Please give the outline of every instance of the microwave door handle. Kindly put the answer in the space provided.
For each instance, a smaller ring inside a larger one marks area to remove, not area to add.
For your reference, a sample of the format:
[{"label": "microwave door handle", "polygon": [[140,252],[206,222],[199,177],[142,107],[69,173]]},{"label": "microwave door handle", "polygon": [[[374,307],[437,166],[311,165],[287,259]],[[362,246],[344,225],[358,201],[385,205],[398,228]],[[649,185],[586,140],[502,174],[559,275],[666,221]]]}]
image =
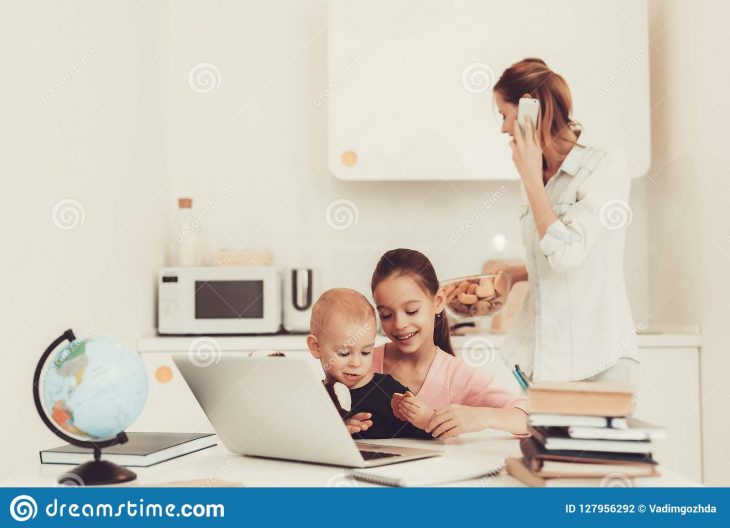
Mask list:
[{"label": "microwave door handle", "polygon": [[299,272],[304,270],[292,270],[292,302],[295,308],[300,311],[306,311],[312,306],[312,279],[313,273],[311,269],[307,269],[307,280],[306,293],[300,297],[306,298],[303,304],[300,304]]}]

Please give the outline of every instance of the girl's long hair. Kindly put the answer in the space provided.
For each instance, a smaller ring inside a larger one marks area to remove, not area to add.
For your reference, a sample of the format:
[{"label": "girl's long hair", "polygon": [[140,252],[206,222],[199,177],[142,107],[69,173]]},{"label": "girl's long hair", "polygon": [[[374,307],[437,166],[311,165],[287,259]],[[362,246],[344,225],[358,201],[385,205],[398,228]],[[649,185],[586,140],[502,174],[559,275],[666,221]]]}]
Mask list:
[{"label": "girl's long hair", "polygon": [[[572,108],[572,96],[568,85],[564,78],[550,69],[543,60],[536,58],[526,58],[514,64],[505,70],[493,88],[494,94],[499,93],[506,102],[517,105],[524,94],[529,94],[540,101],[539,136],[544,154],[547,153],[552,159],[563,160],[565,156],[558,155],[556,145],[561,140],[576,144],[572,135],[579,136],[582,130],[580,124],[571,118]],[[543,169],[547,168],[545,155],[543,155]]]},{"label": "girl's long hair", "polygon": [[[401,248],[387,251],[380,259],[373,273],[371,283],[371,291],[374,292],[378,284],[384,280],[394,275],[399,276],[403,275],[408,276],[415,280],[423,290],[433,296],[439,291],[440,285],[432,264],[426,256],[415,250]],[[443,312],[435,315],[434,326],[434,343],[440,348],[451,355],[455,355],[450,339],[449,325],[446,316]]]}]

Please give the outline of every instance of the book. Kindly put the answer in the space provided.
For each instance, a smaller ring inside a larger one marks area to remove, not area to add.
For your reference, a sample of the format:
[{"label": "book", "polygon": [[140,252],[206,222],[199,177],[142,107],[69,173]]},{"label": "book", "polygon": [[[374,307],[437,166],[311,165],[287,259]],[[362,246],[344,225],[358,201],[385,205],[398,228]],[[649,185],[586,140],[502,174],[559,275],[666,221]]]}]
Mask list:
[{"label": "book", "polygon": [[[130,432],[126,434],[129,440],[124,444],[118,444],[102,449],[102,459],[121,465],[131,467],[148,467],[175,458],[217,445],[214,433],[171,433],[149,432]],[[67,464],[78,465],[93,459],[93,449],[67,444],[55,448],[39,451],[41,463],[46,464]]]},{"label": "book", "polygon": [[650,424],[632,417],[627,419],[628,425],[625,429],[593,427],[571,426],[567,428],[568,435],[572,438],[589,439],[624,440],[664,440],[666,437],[666,430],[662,427]]},{"label": "book", "polygon": [[532,471],[539,471],[546,461],[616,465],[623,464],[657,466],[656,462],[650,454],[634,453],[620,453],[574,450],[546,450],[543,445],[533,438],[525,438],[520,441],[520,446],[527,465]]},{"label": "book", "polygon": [[500,457],[487,457],[475,460],[458,459],[442,456],[432,458],[365,469],[350,469],[347,474],[354,478],[363,481],[387,486],[402,487],[417,487],[430,486],[497,475],[504,469],[504,459]]},{"label": "book", "polygon": [[544,461],[541,467],[537,470],[530,468],[533,473],[544,478],[551,478],[594,477],[601,478],[613,474],[620,474],[630,478],[637,477],[643,477],[660,476],[656,466],[648,464],[604,464],[563,462],[555,461]]},{"label": "book", "polygon": [[546,450],[575,450],[624,453],[650,453],[655,449],[655,444],[649,440],[614,440],[592,439],[570,438],[565,428],[549,428],[540,427],[536,428],[530,428],[533,438],[542,444]]},{"label": "book", "polygon": [[524,463],[522,458],[515,457],[507,458],[506,465],[507,472],[521,482],[532,487],[599,487],[601,483],[601,478],[591,477],[569,478],[549,478],[533,473]]},{"label": "book", "polygon": [[537,413],[564,414],[609,417],[623,417],[631,414],[634,406],[634,397],[632,389],[626,385],[603,382],[538,382],[531,385],[528,391],[528,406],[530,414]]},{"label": "book", "polygon": [[568,415],[545,413],[535,413],[529,415],[528,424],[532,426],[567,426],[601,428],[610,427],[618,429],[624,429],[628,428],[627,418],[621,417],[609,417],[597,416],[575,415]]},{"label": "book", "polygon": [[632,477],[650,477],[661,476],[655,468],[628,468],[628,473],[616,470],[613,466],[607,465],[603,471],[599,467],[595,473],[590,467],[583,468],[584,464],[572,464],[566,463],[566,472],[560,472],[532,471],[521,457],[507,458],[506,465],[507,472],[521,482],[532,487],[603,487],[617,481],[625,486],[633,485]]}]

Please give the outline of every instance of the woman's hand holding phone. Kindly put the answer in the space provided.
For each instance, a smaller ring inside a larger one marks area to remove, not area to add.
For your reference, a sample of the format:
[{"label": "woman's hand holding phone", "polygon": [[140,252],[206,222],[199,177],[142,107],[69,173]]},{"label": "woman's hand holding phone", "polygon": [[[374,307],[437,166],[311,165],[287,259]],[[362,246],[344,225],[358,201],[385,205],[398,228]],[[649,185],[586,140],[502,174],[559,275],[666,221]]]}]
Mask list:
[{"label": "woman's hand holding phone", "polygon": [[[536,127],[530,118],[525,119],[518,115],[518,118],[514,121],[513,138],[510,144],[513,156],[512,157],[516,167],[525,186],[543,185],[542,152]],[[524,127],[520,124],[524,120]]]}]

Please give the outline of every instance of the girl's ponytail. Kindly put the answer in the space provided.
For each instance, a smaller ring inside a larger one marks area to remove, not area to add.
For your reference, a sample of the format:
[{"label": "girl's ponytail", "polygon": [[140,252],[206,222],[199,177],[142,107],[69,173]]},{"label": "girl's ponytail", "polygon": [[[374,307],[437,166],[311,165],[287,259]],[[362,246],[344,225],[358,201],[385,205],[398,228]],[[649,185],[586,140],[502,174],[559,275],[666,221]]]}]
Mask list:
[{"label": "girl's ponytail", "polygon": [[[388,251],[381,258],[376,266],[371,282],[371,289],[373,293],[380,282],[394,274],[411,276],[426,291],[435,296],[441,288],[433,266],[427,257],[418,251],[400,248]],[[443,312],[435,315],[434,328],[434,343],[440,348],[451,355],[455,355],[450,339],[449,323],[446,316]]]},{"label": "girl's ponytail", "polygon": [[435,318],[434,337],[434,343],[440,348],[451,355],[455,355],[450,339],[450,330],[448,320],[444,311],[439,314],[436,314]]}]

